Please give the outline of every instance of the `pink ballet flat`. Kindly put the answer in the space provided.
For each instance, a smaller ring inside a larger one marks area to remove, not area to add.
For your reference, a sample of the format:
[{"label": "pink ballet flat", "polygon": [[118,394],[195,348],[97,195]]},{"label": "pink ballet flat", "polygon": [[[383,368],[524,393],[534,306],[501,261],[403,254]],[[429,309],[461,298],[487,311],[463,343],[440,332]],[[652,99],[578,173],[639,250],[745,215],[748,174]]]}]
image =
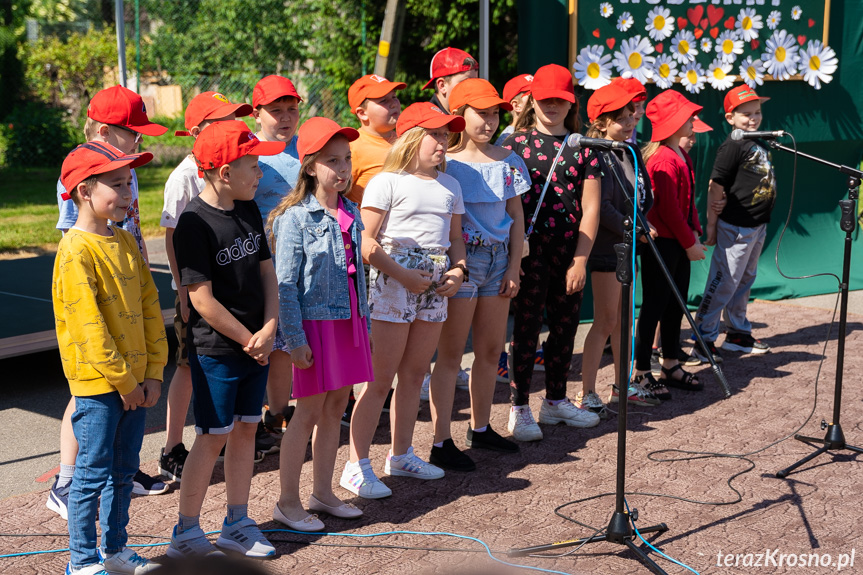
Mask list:
[{"label": "pink ballet flat", "polygon": [[322,502],[312,494],[310,497],[308,507],[311,511],[320,512],[325,512],[333,516],[341,518],[352,519],[358,518],[363,515],[362,511],[354,505],[350,503],[344,503],[338,506],[330,506]]}]

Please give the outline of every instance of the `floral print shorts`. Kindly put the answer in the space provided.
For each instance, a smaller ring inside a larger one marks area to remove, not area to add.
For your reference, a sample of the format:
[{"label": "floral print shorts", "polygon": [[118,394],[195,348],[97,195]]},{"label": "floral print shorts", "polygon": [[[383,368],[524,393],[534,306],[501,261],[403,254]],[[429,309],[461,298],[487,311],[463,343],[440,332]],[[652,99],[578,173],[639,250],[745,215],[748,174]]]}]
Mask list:
[{"label": "floral print shorts", "polygon": [[398,264],[407,269],[419,269],[432,273],[432,282],[428,289],[420,294],[415,294],[406,289],[400,282],[372,266],[369,275],[370,286],[369,295],[370,319],[398,323],[411,323],[417,320],[432,322],[444,322],[447,318],[447,298],[435,293],[441,279],[449,268],[449,259],[444,249],[403,248],[383,245],[384,250]]}]

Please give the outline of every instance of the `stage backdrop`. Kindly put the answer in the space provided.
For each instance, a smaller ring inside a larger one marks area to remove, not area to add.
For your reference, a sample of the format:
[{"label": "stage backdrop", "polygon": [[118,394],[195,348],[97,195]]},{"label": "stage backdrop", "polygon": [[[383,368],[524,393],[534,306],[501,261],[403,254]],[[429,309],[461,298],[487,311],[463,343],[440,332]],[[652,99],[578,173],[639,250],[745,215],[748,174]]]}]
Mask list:
[{"label": "stage backdrop", "polygon": [[[714,88],[708,80],[710,65],[736,77],[734,84],[740,84],[740,66],[749,56],[758,76],[760,55],[766,53],[776,75],[783,74],[782,64],[796,51],[799,69],[807,70],[812,53],[821,56],[812,63],[827,71],[831,57],[826,49],[809,43],[819,41],[834,49],[838,64],[830,82],[822,74],[818,90],[797,73],[783,81],[773,80],[765,68],[763,84],[755,86],[758,94],[772,98],[763,105],[764,117],[761,130],[785,130],[795,135],[800,151],[858,168],[863,156],[863,71],[863,2],[856,0],[732,0],[655,2],[537,0],[520,2],[519,56],[520,72],[532,72],[541,64],[553,62],[570,67],[585,85],[585,62],[592,58],[600,68],[611,67],[614,76],[621,75],[613,61],[615,53],[630,48],[622,67],[672,54],[672,43],[684,36],[683,31],[710,41],[711,51],[698,44],[692,74],[685,83],[680,81],[685,65],[674,59],[677,81],[671,86],[705,108],[700,117],[714,128],[714,132],[699,135],[692,156],[696,163],[699,214],[704,222],[708,179],[718,146],[730,132],[722,107],[724,90]],[[830,271],[841,276],[844,236],[838,225],[840,213],[837,202],[847,196],[847,182],[840,173],[801,158],[798,162],[796,193],[789,225],[778,257],[783,272],[791,277]],[[771,300],[834,292],[838,283],[830,277],[794,281],[783,278],[775,265],[776,246],[791,203],[793,155],[773,150],[779,192],[752,296]],[[851,289],[863,289],[863,247],[859,226],[854,235]],[[689,299],[691,305],[700,300],[710,259],[694,264]],[[726,31],[735,59],[728,68],[715,45]],[[570,18],[570,37],[549,36],[563,18]],[[583,109],[592,91],[581,85],[576,89]],[[650,124],[645,118],[639,127],[640,139],[649,140]],[[632,21],[625,33],[618,28],[618,21],[627,11]],[[645,40],[638,58],[631,58],[637,34]],[[647,81],[649,98],[661,91],[653,81]],[[704,80],[699,93],[691,93],[685,86]],[[581,66],[575,67],[580,52],[592,45],[593,54],[582,54]],[[752,18],[742,24],[749,13],[740,14],[743,9],[752,9]],[[557,23],[543,31],[543,21]],[[585,315],[590,315],[591,305],[584,305]],[[778,22],[768,19],[777,10]],[[586,77],[597,74],[595,66]],[[722,87],[721,78],[712,81]],[[752,39],[742,42],[745,33]],[[605,49],[596,57],[600,45]]]}]

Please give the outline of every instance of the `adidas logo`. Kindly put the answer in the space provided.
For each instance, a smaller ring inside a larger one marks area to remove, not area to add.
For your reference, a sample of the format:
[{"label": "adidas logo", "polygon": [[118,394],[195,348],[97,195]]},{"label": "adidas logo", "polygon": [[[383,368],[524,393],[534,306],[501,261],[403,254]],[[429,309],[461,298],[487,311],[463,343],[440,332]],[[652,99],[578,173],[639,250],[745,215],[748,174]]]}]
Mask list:
[{"label": "adidas logo", "polygon": [[232,246],[220,250],[216,255],[216,260],[219,265],[227,265],[234,261],[239,260],[247,256],[255,254],[259,251],[261,240],[261,234],[254,234],[250,231],[247,239],[240,238],[236,238]]}]

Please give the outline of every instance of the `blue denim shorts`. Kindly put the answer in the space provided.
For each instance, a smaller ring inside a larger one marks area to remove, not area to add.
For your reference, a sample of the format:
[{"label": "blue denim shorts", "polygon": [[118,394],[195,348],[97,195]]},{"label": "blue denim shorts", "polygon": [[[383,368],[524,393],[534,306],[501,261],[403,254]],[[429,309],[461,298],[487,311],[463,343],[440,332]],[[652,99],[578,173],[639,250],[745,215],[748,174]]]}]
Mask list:
[{"label": "blue denim shorts", "polygon": [[253,424],[260,420],[269,367],[260,365],[249,356],[227,355],[213,356],[190,354],[189,358],[193,388],[193,408],[197,434],[226,434],[232,431],[235,420]]},{"label": "blue denim shorts", "polygon": [[470,276],[470,282],[464,283],[453,298],[491,297],[498,295],[504,277],[509,265],[509,243],[497,243],[490,245],[466,245],[467,259],[467,265]]}]

